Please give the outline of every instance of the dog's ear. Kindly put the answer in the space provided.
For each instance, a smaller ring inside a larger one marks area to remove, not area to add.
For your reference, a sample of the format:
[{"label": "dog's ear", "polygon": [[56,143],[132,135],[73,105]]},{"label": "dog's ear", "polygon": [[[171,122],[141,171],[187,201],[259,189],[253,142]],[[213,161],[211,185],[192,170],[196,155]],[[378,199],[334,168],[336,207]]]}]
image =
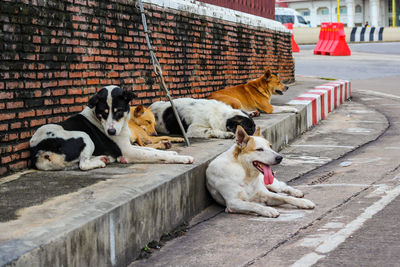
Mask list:
[{"label": "dog's ear", "polygon": [[89,99],[88,104],[87,104],[89,108],[94,108],[97,104],[99,101],[99,97],[97,93],[96,95],[95,95],[91,98]]},{"label": "dog's ear", "polygon": [[132,91],[128,90],[125,90],[124,88],[123,93],[123,98],[128,102],[129,102],[135,98],[136,96]]},{"label": "dog's ear", "polygon": [[136,107],[134,111],[134,116],[136,117],[140,117],[145,111],[145,109],[143,105],[140,105]]},{"label": "dog's ear", "polygon": [[271,70],[268,68],[266,68],[264,74],[265,79],[269,80],[268,79],[270,78],[271,74]]},{"label": "dog's ear", "polygon": [[252,135],[257,136],[261,137],[261,128],[258,126],[255,133]]},{"label": "dog's ear", "polygon": [[250,138],[244,129],[239,125],[238,124],[236,131],[236,144],[241,148],[245,147],[247,144]]}]

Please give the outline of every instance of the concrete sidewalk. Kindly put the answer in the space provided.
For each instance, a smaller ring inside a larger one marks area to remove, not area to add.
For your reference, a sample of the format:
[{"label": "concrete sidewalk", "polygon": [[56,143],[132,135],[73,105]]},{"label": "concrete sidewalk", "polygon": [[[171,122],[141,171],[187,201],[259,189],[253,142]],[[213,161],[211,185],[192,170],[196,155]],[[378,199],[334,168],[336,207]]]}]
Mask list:
[{"label": "concrete sidewalk", "polygon": [[[135,164],[127,165],[111,164],[105,168],[84,172],[78,170],[51,172],[45,172],[29,170],[6,177],[0,178],[0,265],[27,266],[105,266],[125,266],[140,254],[141,249],[153,240],[158,240],[162,234],[168,232],[197,214],[212,203],[204,184],[205,170],[209,162],[232,145],[232,140],[192,140],[192,147],[174,146],[175,151],[195,157],[195,163],[191,165],[163,164]],[[256,123],[263,128],[263,134],[272,142],[275,149],[280,148],[314,125],[328,113],[328,106],[333,109],[342,103],[344,99],[350,96],[350,92],[345,94],[348,83],[304,77],[298,77],[296,82],[284,96],[273,97],[273,104],[298,103],[299,113],[263,115],[256,119]],[[305,94],[311,89],[328,83],[311,94]]]}]

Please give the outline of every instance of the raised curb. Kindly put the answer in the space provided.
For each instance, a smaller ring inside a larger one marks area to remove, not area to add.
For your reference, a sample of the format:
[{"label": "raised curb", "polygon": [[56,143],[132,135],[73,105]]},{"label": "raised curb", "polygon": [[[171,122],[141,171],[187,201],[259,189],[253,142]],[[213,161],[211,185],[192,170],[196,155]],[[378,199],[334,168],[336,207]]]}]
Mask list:
[{"label": "raised curb", "polygon": [[[12,221],[0,224],[0,265],[9,266],[125,266],[138,256],[142,248],[152,240],[158,240],[162,234],[170,231],[195,215],[210,204],[211,200],[205,188],[205,171],[210,161],[232,145],[232,140],[213,140],[194,143],[190,148],[178,148],[180,153],[194,156],[196,160],[194,165],[134,164],[135,169],[111,166],[90,175],[100,174],[110,178],[105,181],[83,188],[79,191],[49,200],[37,207],[27,208],[24,212],[33,214],[29,222]],[[317,87],[287,103],[298,106],[299,113],[263,115],[255,121],[264,129],[263,134],[273,143],[275,150],[286,144],[315,124],[351,96],[350,81],[333,81]],[[6,237],[7,230],[19,233],[14,237]]]},{"label": "raised curb", "polygon": [[351,82],[344,80],[337,80],[339,81],[334,81],[315,87],[311,90],[306,93],[302,94],[294,99],[288,102],[288,104],[295,105],[305,105],[307,110],[307,129],[317,124],[320,120],[324,119],[327,115],[339,106],[344,103],[345,100],[351,98]]}]

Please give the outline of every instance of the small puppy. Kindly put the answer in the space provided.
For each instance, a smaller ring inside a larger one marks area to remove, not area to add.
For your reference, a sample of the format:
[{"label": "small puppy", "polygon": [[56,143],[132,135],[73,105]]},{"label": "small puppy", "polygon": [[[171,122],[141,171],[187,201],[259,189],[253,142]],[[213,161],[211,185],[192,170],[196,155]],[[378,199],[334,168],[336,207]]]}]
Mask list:
[{"label": "small puppy", "polygon": [[106,163],[117,161],[123,163],[131,163],[135,162],[152,163],[160,162],[171,163],[193,163],[193,157],[180,155],[173,151],[162,151],[151,148],[130,145],[130,131],[128,126],[129,116],[129,103],[134,97],[132,92],[124,90],[117,86],[111,85],[103,88],[89,100],[88,105],[81,113],[72,116],[61,123],[44,125],[38,129],[32,137],[30,141],[32,165],[41,170],[60,170],[68,168],[79,163],[80,170],[88,170],[101,167],[105,167]]},{"label": "small puppy", "polygon": [[[173,100],[173,101],[184,128],[188,136],[194,138],[233,138],[237,126],[241,125],[245,130],[251,134],[255,132],[255,124],[252,118],[246,113],[240,110],[237,110],[221,102],[214,100],[203,99],[183,98]],[[177,121],[174,115],[170,102],[159,101],[152,104],[151,107],[156,119],[156,129],[158,133],[169,134],[182,134]]]},{"label": "small puppy", "polygon": [[184,139],[179,137],[159,136],[154,136],[158,134],[157,133],[155,127],[156,124],[154,115],[151,110],[151,108],[146,108],[141,105],[130,108],[130,113],[129,128],[131,132],[131,143],[136,144],[140,146],[144,146],[159,149],[167,149],[171,147],[171,142],[173,143],[184,142]]},{"label": "small puppy", "polygon": [[[207,187],[213,198],[221,205],[226,206],[226,212],[239,213],[253,213],[267,217],[278,217],[279,213],[276,209],[267,206],[290,204],[302,209],[313,209],[316,205],[309,200],[298,198],[303,196],[302,192],[287,185],[283,182],[278,181],[274,176],[270,167],[272,165],[279,164],[282,160],[282,156],[276,152],[272,150],[269,142],[260,136],[260,128],[258,128],[254,136],[248,136],[242,127],[238,126],[236,133],[236,144],[212,161],[206,171]],[[280,195],[281,191],[282,192],[293,196]]]},{"label": "small puppy", "polygon": [[264,74],[260,77],[247,83],[227,88],[210,93],[209,99],[215,99],[231,106],[235,109],[240,109],[258,116],[260,111],[266,113],[293,112],[298,112],[297,108],[290,106],[274,106],[270,104],[272,94],[273,95],[281,95],[289,88],[283,84],[277,75],[273,74],[270,69],[266,69]]}]

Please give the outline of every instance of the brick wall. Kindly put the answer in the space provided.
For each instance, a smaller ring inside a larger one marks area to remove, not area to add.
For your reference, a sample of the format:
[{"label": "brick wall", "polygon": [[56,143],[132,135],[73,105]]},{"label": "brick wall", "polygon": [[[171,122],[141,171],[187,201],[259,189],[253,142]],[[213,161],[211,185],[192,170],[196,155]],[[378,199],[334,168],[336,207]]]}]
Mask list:
[{"label": "brick wall", "polygon": [[[139,98],[131,104],[148,104],[155,100],[160,100],[163,94],[155,83],[149,56],[142,31],[141,21],[134,1],[120,0],[1,0],[0,5],[0,48],[1,52],[0,75],[0,175],[27,167],[29,155],[29,139],[38,127],[44,124],[60,122],[72,114],[82,110],[89,97],[104,85],[115,84],[134,90]],[[146,5],[147,17],[156,53],[163,68],[167,84],[173,96],[206,97],[209,92],[255,78],[261,74],[264,67],[268,66],[279,72],[286,81],[294,81],[294,63],[292,59],[289,34],[264,28],[241,25],[214,18],[202,16],[187,12]]]}]

